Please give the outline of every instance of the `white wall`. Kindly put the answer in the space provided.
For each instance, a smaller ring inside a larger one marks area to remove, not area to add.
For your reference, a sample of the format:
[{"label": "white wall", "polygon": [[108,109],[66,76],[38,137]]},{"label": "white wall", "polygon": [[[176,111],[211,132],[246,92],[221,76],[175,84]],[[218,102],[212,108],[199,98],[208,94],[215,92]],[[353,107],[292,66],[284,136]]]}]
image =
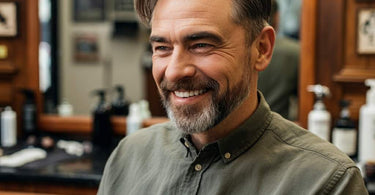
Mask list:
[{"label": "white wall", "polygon": [[[91,95],[92,91],[99,88],[109,88],[117,84],[121,84],[125,87],[128,99],[132,101],[137,101],[144,98],[144,82],[140,60],[147,42],[147,35],[144,29],[141,28],[137,36],[133,37],[112,38],[112,25],[110,22],[88,23],[78,23],[73,21],[72,12],[72,0],[59,1],[59,57],[60,89],[61,99],[65,99],[74,106],[74,114],[90,114],[94,106],[97,102],[97,98]],[[80,33],[88,33],[97,35],[99,44],[100,60],[96,63],[78,63],[73,60],[73,36]]]}]

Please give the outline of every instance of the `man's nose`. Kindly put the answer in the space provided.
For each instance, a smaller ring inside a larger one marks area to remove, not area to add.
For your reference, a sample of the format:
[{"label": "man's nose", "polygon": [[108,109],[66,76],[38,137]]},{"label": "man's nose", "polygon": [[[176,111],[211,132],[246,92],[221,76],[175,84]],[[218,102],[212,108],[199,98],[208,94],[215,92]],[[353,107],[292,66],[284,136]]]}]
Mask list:
[{"label": "man's nose", "polygon": [[181,79],[185,78],[192,77],[196,74],[196,68],[194,64],[191,62],[193,61],[192,57],[188,52],[181,48],[175,48],[166,69],[165,74],[166,79],[171,82],[176,82]]}]

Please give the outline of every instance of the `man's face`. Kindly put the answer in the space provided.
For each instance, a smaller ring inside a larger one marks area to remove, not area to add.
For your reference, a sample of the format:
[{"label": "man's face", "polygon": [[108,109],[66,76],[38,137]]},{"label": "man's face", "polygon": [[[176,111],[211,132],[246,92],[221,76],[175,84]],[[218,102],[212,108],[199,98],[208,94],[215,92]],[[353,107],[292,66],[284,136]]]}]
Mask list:
[{"label": "man's face", "polygon": [[219,123],[249,96],[252,69],[251,54],[251,48],[246,45],[245,30],[240,26],[234,23],[230,15],[232,10],[231,1],[223,0],[210,1],[192,0],[159,0],[154,11],[152,22],[152,30],[150,38],[153,50],[153,75],[162,98],[163,103],[167,110],[169,116],[179,129],[187,133],[193,133],[202,132],[210,129]]}]

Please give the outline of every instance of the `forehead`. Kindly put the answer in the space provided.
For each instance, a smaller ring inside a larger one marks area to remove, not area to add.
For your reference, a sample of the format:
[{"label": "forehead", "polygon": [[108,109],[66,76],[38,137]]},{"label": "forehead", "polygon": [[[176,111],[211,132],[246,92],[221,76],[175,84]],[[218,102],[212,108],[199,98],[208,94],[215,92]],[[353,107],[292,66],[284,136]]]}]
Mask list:
[{"label": "forehead", "polygon": [[218,28],[222,30],[229,29],[228,25],[234,25],[232,18],[232,0],[159,0],[154,10],[153,15],[151,22],[151,27],[153,32],[165,31],[173,29],[175,31],[190,27],[195,28]]}]

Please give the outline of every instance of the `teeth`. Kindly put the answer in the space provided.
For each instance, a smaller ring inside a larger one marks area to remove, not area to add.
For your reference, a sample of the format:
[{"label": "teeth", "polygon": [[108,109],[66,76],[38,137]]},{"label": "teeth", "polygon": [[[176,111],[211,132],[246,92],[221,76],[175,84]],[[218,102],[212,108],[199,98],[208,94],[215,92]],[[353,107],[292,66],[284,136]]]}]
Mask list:
[{"label": "teeth", "polygon": [[206,91],[204,90],[195,90],[193,91],[182,92],[176,91],[174,92],[176,96],[183,98],[186,98],[199,95],[204,93]]}]

